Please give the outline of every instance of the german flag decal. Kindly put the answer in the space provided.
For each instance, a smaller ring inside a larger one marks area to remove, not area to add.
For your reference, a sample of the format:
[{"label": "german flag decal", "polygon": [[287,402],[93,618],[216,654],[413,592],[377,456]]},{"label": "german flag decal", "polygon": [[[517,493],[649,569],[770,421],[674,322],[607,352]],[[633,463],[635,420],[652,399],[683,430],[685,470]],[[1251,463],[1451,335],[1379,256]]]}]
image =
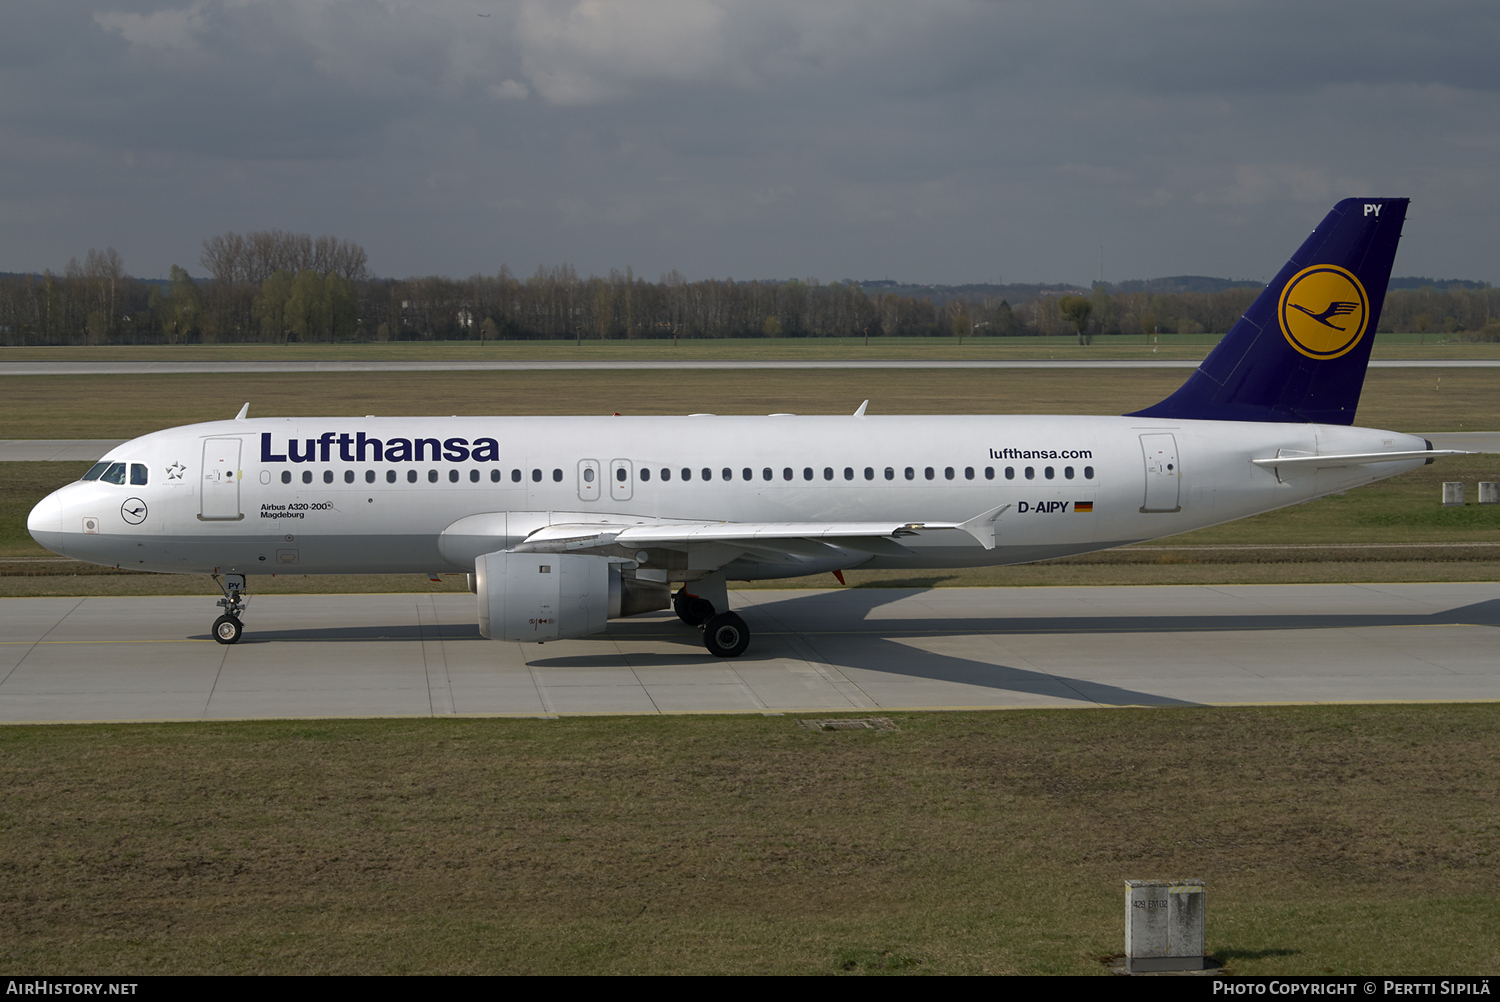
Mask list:
[{"label": "german flag decal", "polygon": [[1093,501],[1074,501],[1074,509],[1075,513],[1092,513],[1093,509]]}]

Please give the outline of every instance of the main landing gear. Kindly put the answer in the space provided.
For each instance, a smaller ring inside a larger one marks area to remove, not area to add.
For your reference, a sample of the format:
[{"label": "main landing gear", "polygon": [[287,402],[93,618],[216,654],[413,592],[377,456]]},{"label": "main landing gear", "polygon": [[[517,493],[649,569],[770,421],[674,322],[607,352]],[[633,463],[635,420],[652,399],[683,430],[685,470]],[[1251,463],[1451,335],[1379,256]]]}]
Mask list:
[{"label": "main landing gear", "polygon": [[[685,587],[673,595],[673,610],[685,624],[703,629],[705,647],[712,656],[724,658],[736,657],[745,652],[750,642],[750,631],[741,616],[727,610],[727,591],[723,581],[694,582],[700,594],[689,594]],[[717,612],[720,607],[726,611]]]},{"label": "main landing gear", "polygon": [[222,582],[216,573],[214,579],[224,593],[224,598],[215,603],[226,611],[215,621],[211,631],[216,642],[222,645],[232,645],[240,640],[243,630],[243,624],[240,617],[246,605],[245,596],[245,575],[235,574],[226,575]]}]

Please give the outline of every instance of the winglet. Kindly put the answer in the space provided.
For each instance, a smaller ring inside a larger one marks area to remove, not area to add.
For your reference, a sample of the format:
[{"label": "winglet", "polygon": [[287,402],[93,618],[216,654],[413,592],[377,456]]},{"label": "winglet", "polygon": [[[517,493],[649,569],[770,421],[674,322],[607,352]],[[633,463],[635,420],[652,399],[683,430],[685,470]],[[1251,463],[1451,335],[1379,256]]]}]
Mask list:
[{"label": "winglet", "polygon": [[249,404],[247,401],[235,416],[234,420],[245,420],[247,416]]},{"label": "winglet", "polygon": [[866,410],[870,401],[866,399],[853,414],[854,417],[861,417],[865,416]]},{"label": "winglet", "polygon": [[958,527],[972,536],[986,549],[993,549],[996,544],[994,523],[998,516],[1012,506],[1008,503],[987,511],[964,522],[960,523]]}]

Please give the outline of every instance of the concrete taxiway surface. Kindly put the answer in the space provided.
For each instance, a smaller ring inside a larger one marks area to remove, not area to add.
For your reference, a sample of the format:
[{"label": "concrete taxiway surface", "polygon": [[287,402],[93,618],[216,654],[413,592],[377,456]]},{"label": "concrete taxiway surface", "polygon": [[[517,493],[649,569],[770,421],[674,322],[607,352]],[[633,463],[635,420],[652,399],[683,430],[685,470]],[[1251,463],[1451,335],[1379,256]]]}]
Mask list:
[{"label": "concrete taxiway surface", "polygon": [[216,609],[207,598],[41,598],[0,600],[0,720],[11,722],[369,716],[719,713],[1321,702],[1498,700],[1500,693],[1500,583],[1460,584],[954,589],[746,590],[731,597],[755,635],[750,652],[735,660],[708,657],[697,632],[662,613],[613,623],[607,634],[537,646],[485,641],[477,632],[473,597],[454,594],[260,597],[252,599],[241,644],[222,648],[207,636]]}]

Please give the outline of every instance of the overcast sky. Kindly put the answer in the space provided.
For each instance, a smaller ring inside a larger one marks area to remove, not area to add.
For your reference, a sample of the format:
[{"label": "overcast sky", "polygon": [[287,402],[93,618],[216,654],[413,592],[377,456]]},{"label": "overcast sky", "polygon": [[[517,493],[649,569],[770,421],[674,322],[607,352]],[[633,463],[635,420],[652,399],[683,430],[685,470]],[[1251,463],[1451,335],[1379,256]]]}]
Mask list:
[{"label": "overcast sky", "polygon": [[0,42],[0,270],[62,269],[69,257],[112,244],[135,276],[160,277],[176,262],[201,275],[201,241],[218,232],[279,228],[358,240],[378,275],[467,274],[571,262],[584,275],[628,266],[652,281],[673,267],[690,277],[894,278],[911,282],[1092,281],[1131,279],[1185,273],[1266,279],[1337,199],[1351,194],[1413,198],[1395,273],[1500,280],[1500,3],[1477,2],[1067,2],[744,0],[224,0],[81,3],[8,0]]}]

